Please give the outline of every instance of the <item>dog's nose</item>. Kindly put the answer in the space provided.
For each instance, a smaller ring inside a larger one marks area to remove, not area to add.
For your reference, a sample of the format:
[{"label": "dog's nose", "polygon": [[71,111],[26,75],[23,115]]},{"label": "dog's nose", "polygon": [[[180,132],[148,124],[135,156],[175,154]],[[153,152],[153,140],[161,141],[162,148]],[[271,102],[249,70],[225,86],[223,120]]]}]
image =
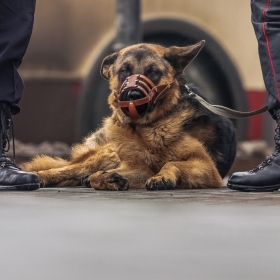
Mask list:
[{"label": "dog's nose", "polygon": [[132,90],[128,92],[127,97],[129,99],[136,100],[141,98],[144,97],[143,93],[139,92],[141,91],[134,90]]}]

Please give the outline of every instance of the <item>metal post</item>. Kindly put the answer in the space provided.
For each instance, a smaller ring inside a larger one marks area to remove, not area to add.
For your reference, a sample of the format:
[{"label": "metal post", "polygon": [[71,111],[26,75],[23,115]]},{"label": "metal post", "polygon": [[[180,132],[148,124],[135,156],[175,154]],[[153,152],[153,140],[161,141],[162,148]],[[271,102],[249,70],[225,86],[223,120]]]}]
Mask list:
[{"label": "metal post", "polygon": [[141,42],[140,18],[140,0],[116,0],[116,38],[115,42],[113,46],[114,51],[118,51],[120,49],[129,45],[135,44]]}]

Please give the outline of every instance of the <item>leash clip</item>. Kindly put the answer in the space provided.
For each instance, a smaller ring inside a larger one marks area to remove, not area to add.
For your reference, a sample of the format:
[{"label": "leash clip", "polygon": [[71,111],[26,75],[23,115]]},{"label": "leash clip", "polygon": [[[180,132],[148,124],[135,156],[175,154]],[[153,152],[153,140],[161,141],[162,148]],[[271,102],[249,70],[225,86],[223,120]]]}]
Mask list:
[{"label": "leash clip", "polygon": [[190,87],[186,84],[185,84],[185,88],[186,88],[188,93],[190,97],[193,97],[197,95],[190,89]]}]

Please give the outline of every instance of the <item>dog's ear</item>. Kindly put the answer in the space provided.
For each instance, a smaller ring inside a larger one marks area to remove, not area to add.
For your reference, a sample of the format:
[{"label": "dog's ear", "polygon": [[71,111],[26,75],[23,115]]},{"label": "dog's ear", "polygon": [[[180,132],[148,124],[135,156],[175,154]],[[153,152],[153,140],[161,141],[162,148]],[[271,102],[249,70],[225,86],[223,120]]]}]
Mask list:
[{"label": "dog's ear", "polygon": [[175,70],[177,74],[178,75],[182,73],[185,68],[198,54],[201,50],[205,44],[205,40],[202,40],[196,44],[185,47],[172,47],[168,48],[166,53],[165,53],[164,57],[172,66]]},{"label": "dog's ear", "polygon": [[114,54],[109,55],[103,59],[101,66],[100,73],[103,78],[107,80],[109,80],[110,76],[109,71],[110,66],[114,63],[117,58],[118,54],[116,53],[112,53]]}]

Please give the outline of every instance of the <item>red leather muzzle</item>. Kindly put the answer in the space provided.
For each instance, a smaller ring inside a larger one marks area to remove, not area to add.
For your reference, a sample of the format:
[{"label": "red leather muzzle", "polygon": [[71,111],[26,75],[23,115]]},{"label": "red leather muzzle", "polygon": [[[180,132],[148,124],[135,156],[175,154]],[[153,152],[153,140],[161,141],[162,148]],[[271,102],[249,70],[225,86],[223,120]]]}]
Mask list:
[{"label": "red leather muzzle", "polygon": [[[154,84],[150,79],[143,75],[139,74],[135,74],[130,76],[125,80],[120,89],[119,93],[115,93],[118,103],[122,111],[125,115],[129,117],[133,120],[137,120],[143,117],[147,112],[151,106],[151,104],[155,104],[157,100],[158,100],[162,97],[163,93],[167,91],[171,86],[175,82],[173,81],[167,84],[156,86]],[[130,97],[131,93],[135,93],[131,99]]]}]

